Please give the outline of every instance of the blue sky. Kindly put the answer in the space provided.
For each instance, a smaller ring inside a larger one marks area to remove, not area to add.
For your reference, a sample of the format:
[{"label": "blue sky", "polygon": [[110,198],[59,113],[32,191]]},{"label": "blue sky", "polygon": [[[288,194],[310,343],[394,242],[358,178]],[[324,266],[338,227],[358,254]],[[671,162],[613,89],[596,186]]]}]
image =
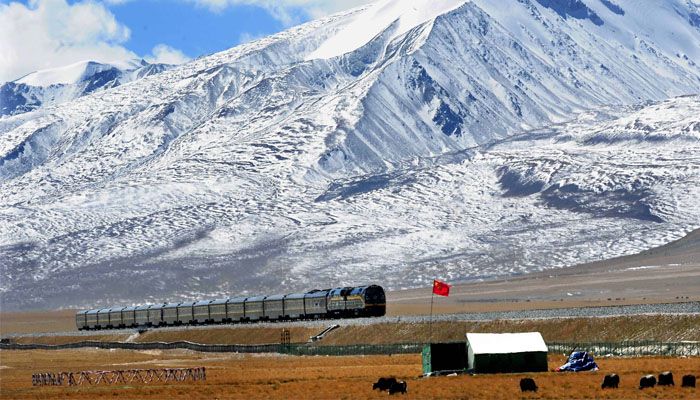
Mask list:
[{"label": "blue sky", "polygon": [[[266,9],[251,5],[239,5],[227,7],[221,10],[214,10],[191,3],[163,0],[140,0],[109,6],[116,19],[131,29],[131,38],[123,45],[138,54],[148,54],[158,43],[164,43],[183,52],[187,56],[193,58],[200,55],[212,53],[227,49],[250,39],[269,35],[283,30],[287,28],[282,21],[274,18]],[[310,17],[300,10],[294,10],[297,23],[308,21]]]},{"label": "blue sky", "polygon": [[107,62],[131,58],[143,58],[151,62],[181,63],[202,55],[218,52],[248,41],[284,30],[290,27],[319,17],[367,3],[372,0],[12,0],[0,0],[0,83],[13,80],[36,70],[59,67],[86,60]]}]

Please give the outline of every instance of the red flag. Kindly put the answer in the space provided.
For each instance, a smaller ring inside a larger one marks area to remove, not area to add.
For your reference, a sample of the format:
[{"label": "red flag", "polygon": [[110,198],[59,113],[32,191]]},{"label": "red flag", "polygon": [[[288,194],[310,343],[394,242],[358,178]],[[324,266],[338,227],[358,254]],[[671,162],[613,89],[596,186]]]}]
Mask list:
[{"label": "red flag", "polygon": [[433,289],[433,293],[438,295],[445,296],[449,296],[449,293],[450,285],[446,284],[446,283],[435,280],[434,279]]}]

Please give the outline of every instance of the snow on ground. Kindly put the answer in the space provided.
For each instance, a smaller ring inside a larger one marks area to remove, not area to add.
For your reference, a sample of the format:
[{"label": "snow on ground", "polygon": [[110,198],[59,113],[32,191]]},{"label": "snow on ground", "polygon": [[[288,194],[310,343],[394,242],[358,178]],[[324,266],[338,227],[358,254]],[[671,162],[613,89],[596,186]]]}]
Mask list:
[{"label": "snow on ground", "polygon": [[51,85],[64,84],[75,84],[79,82],[87,76],[93,75],[107,69],[116,68],[123,70],[133,70],[142,67],[141,60],[134,59],[132,60],[120,60],[113,63],[99,63],[86,60],[75,63],[67,66],[36,71],[14,81],[14,82],[33,86],[41,86],[46,87]]}]

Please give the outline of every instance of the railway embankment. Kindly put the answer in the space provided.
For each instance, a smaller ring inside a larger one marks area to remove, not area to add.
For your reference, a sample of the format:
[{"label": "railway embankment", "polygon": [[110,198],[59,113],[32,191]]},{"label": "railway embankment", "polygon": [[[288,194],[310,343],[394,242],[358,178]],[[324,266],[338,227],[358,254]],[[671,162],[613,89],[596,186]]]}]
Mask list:
[{"label": "railway embankment", "polygon": [[289,331],[291,343],[304,343],[330,325],[340,325],[315,344],[322,345],[381,344],[423,342],[429,340],[432,332],[432,341],[463,341],[466,332],[483,332],[490,333],[539,331],[547,341],[566,342],[615,342],[623,340],[700,341],[700,302],[653,305],[648,307],[632,306],[610,308],[535,310],[516,312],[478,313],[443,315],[434,315],[431,322],[430,317],[421,315],[414,316],[264,323],[153,328],[141,333],[133,329],[105,331],[82,331],[4,335],[11,343],[55,345],[85,341],[130,342],[136,343],[185,341],[204,344],[241,344],[245,345],[279,343],[282,329]]}]

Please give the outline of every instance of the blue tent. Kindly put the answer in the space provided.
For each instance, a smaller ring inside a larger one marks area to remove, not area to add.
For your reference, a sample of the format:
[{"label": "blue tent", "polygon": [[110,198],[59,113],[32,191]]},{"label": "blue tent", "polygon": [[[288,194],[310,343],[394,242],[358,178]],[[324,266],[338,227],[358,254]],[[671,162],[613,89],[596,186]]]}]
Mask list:
[{"label": "blue tent", "polygon": [[594,371],[599,369],[598,365],[597,365],[593,359],[587,352],[583,351],[577,351],[571,353],[566,363],[560,367],[556,369],[557,372],[574,371],[574,372],[585,371]]}]

